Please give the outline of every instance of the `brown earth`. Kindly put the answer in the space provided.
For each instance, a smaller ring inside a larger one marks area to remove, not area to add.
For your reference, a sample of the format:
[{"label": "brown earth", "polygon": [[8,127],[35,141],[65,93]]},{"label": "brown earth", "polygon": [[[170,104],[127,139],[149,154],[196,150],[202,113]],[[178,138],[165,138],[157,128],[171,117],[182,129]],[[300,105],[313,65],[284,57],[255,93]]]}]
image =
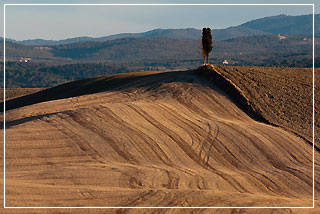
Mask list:
[{"label": "brown earth", "polygon": [[[23,96],[30,94],[35,93],[39,91],[43,90],[43,88],[6,88],[6,100],[12,99]],[[3,102],[4,93],[4,89],[2,88],[0,88],[0,101]]]},{"label": "brown earth", "polygon": [[[254,115],[248,116],[239,104],[234,102],[226,93],[192,71],[170,71],[166,72],[143,72],[108,76],[74,82],[9,101],[6,116],[6,206],[124,206],[128,207],[149,206],[186,207],[193,206],[248,206],[282,207],[303,206],[312,206],[312,148],[308,142],[285,129],[256,121]],[[34,209],[4,209],[8,213],[157,213],[319,213],[319,184],[316,178],[316,209],[106,209]],[[318,159],[314,168],[319,171]]]},{"label": "brown earth", "polygon": [[[288,68],[266,67],[257,67],[253,66],[249,67],[231,66],[215,66],[215,69],[226,79],[228,79],[238,86],[247,98],[248,98],[254,109],[256,109],[261,116],[271,123],[284,128],[301,136],[310,142],[312,142],[312,91],[313,88],[312,73],[312,68]],[[315,141],[318,147],[320,146],[320,117],[319,113],[320,99],[320,69],[315,69]]]}]

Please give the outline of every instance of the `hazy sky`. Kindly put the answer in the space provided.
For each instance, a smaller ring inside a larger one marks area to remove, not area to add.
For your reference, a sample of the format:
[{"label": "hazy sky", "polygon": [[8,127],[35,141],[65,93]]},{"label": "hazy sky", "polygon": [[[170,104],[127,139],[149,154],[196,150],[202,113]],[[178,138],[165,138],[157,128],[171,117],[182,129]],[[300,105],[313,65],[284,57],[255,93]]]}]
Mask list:
[{"label": "hazy sky", "polygon": [[[206,26],[215,29],[224,28],[241,24],[247,21],[268,16],[283,14],[294,15],[312,14],[312,6],[232,6],[227,6],[6,6],[6,38],[10,38],[18,40],[33,39],[37,38],[58,40],[63,39],[82,36],[99,37],[118,33],[129,32],[142,32],[157,28],[196,28],[200,29]],[[79,3],[88,3],[92,4],[99,3],[175,3],[179,4],[184,3],[267,3],[303,4],[310,3],[316,3],[316,14],[320,11],[318,5],[320,1],[306,0],[285,0],[281,1],[267,0],[250,0],[244,1],[240,0],[202,1],[181,0],[169,1],[160,0],[156,1],[148,1],[144,0],[136,1],[128,1],[68,0],[41,0],[1,0],[1,28],[0,32],[3,36],[3,4],[6,3],[68,3],[72,4]]]}]

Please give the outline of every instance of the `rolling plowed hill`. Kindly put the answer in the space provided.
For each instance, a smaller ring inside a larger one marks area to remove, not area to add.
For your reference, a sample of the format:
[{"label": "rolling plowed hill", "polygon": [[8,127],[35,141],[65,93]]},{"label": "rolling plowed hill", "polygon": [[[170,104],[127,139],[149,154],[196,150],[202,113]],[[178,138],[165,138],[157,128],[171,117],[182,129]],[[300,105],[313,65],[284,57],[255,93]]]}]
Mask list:
[{"label": "rolling plowed hill", "polygon": [[[258,122],[244,112],[241,106],[233,101],[226,93],[192,71],[172,71],[168,72],[144,72],[106,76],[87,80],[73,82],[10,101],[11,105],[6,113],[6,206],[154,206],[182,207],[199,206],[203,207],[214,206],[274,206],[279,207],[312,206],[312,148],[305,140],[281,128]],[[230,213],[240,211],[235,209],[167,210],[152,209],[154,213],[169,212]],[[256,209],[243,210],[243,212],[256,213],[288,212],[293,210]],[[135,209],[127,210],[120,209],[112,211],[119,212],[140,213],[143,211]],[[316,212],[320,210],[294,209],[296,213]],[[18,108],[26,98],[29,102],[27,106]],[[319,186],[316,180],[316,195],[319,191]],[[48,213],[53,210],[40,210]],[[90,211],[100,213],[104,210]],[[316,170],[320,170],[317,163]]]}]

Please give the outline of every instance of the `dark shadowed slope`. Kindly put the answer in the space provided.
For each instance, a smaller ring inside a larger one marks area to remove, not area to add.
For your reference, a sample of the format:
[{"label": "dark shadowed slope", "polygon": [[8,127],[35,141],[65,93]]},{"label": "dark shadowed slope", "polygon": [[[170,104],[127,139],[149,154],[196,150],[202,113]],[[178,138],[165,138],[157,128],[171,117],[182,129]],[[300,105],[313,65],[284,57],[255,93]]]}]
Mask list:
[{"label": "dark shadowed slope", "polygon": [[[150,85],[153,87],[159,86],[161,83],[178,82],[193,82],[194,77],[190,78],[190,74],[192,74],[192,71],[183,71],[177,72],[171,71],[169,72],[143,72],[102,76],[97,78],[93,78],[82,80],[72,82],[64,84],[35,93],[12,100],[6,101],[6,110],[9,110],[37,103],[48,101],[73,97],[102,92],[107,91],[127,90],[128,89],[143,87],[149,87]],[[207,82],[201,81],[202,84],[211,85]],[[1,103],[0,109],[3,110],[3,103]]]},{"label": "dark shadowed slope", "polygon": [[[313,73],[312,68],[291,68],[263,67],[249,66],[245,67],[237,66],[215,66],[216,70],[220,73],[223,79],[227,79],[237,86],[247,98],[255,110],[264,118],[271,123],[285,128],[290,131],[294,132],[301,136],[312,143],[312,126],[313,86]],[[315,109],[315,141],[318,148],[320,145],[320,119],[319,114],[320,98],[319,94],[320,88],[320,69],[316,68],[314,73],[315,85],[315,95],[314,99]]]}]

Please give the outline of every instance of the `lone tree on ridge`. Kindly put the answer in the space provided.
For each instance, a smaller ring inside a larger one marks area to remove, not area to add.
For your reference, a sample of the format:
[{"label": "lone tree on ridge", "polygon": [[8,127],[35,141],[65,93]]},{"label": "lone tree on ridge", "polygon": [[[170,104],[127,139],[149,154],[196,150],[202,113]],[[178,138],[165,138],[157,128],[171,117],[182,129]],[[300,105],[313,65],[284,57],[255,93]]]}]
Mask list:
[{"label": "lone tree on ridge", "polygon": [[[209,28],[203,28],[202,35],[202,53],[201,53],[204,58],[204,65],[209,64],[209,55],[212,50],[212,38],[211,29]],[[207,58],[207,62],[206,64],[206,60]]]}]

